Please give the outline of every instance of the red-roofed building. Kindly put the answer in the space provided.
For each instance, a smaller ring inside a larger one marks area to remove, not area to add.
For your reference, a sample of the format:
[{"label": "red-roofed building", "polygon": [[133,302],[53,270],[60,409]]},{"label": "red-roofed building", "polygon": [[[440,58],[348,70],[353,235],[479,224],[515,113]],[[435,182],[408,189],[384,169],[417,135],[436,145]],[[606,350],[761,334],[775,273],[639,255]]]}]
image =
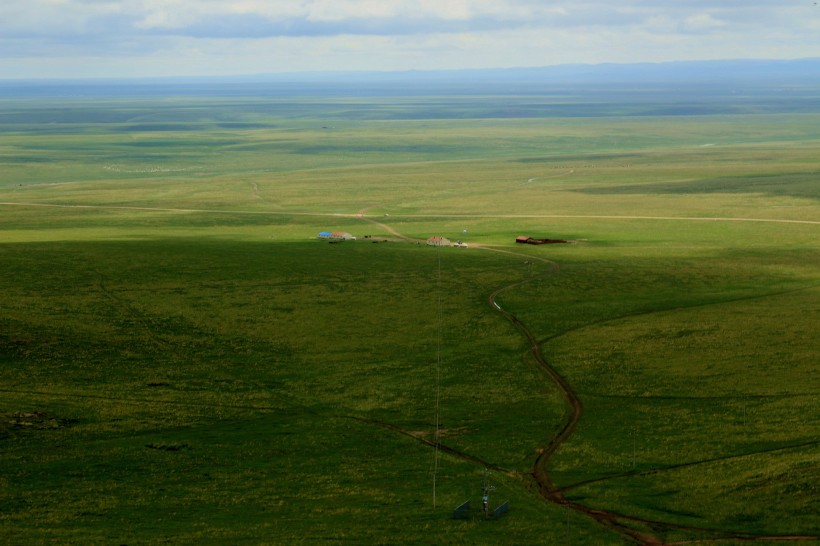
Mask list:
[{"label": "red-roofed building", "polygon": [[438,246],[436,247],[445,246],[451,246],[451,241],[444,237],[438,236],[434,236],[427,239],[427,246]]}]

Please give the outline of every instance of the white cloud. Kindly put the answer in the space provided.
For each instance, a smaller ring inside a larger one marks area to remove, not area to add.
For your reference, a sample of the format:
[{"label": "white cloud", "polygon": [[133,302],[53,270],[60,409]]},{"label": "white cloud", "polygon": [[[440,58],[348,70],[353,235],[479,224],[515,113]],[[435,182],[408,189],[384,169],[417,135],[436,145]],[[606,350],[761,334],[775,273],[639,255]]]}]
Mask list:
[{"label": "white cloud", "polygon": [[383,19],[399,15],[397,2],[374,0],[314,0],[309,3],[309,7],[307,11],[308,19],[314,21],[341,21],[353,19]]},{"label": "white cloud", "polygon": [[1,0],[0,5],[0,77],[20,77],[61,71],[113,73],[117,70],[139,76],[154,73],[222,73],[336,69],[410,69],[648,61],[741,57],[820,57],[820,9],[807,1],[805,5],[772,0],[723,0],[682,0],[672,3],[655,0],[626,0],[616,3],[593,0],[582,2],[530,0]]},{"label": "white cloud", "polygon": [[726,26],[726,23],[717,19],[711,13],[700,13],[687,17],[684,22],[683,27],[686,31],[698,32],[711,31]]}]

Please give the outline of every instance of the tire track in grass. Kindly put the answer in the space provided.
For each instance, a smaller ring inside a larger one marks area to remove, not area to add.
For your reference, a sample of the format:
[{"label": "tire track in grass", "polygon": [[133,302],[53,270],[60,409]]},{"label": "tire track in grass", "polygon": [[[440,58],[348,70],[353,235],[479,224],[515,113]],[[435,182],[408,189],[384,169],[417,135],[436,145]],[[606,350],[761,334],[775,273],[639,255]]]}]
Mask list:
[{"label": "tire track in grass", "polygon": [[[547,446],[541,450],[531,468],[530,475],[535,482],[540,496],[548,501],[571,509],[593,518],[597,523],[610,530],[626,536],[640,544],[648,546],[659,546],[663,544],[656,536],[631,528],[619,521],[623,516],[609,512],[593,509],[566,499],[550,478],[546,468],[551,457],[557,450],[575,431],[583,412],[583,406],[581,400],[567,382],[546,360],[541,352],[540,344],[532,333],[521,320],[498,304],[497,299],[502,293],[521,286],[543,276],[554,274],[559,270],[558,264],[539,258],[543,262],[549,263],[552,267],[542,274],[497,289],[488,296],[487,300],[491,307],[513,324],[529,345],[529,351],[539,366],[550,378],[558,388],[570,408],[569,416],[560,432],[552,438]],[[505,251],[512,254],[518,254],[511,251]]]},{"label": "tire track in grass", "polygon": [[[820,220],[783,219],[779,218],[710,217],[619,215],[577,215],[543,214],[433,214],[394,214],[394,218],[460,219],[464,218],[477,219],[573,219],[638,220],[701,222],[724,222],[820,225]],[[302,211],[286,211],[184,208],[112,205],[68,204],[25,202],[0,202],[0,206],[9,207],[31,207],[69,209],[105,210],[181,213],[225,214],[248,215],[332,217],[357,218],[367,222],[371,221],[362,212],[352,213],[338,213]],[[416,241],[380,223],[396,235],[405,239]]]},{"label": "tire track in grass", "polygon": [[[546,259],[486,245],[473,245],[473,248],[507,254],[539,261],[550,266],[544,273],[496,289],[486,298],[490,307],[510,321],[529,344],[529,350],[539,366],[557,386],[570,408],[570,414],[563,427],[540,452],[532,466],[529,476],[533,479],[538,493],[544,500],[563,506],[590,517],[603,527],[622,535],[643,546],[664,546],[664,542],[658,537],[659,531],[676,531],[710,535],[714,538],[677,542],[669,544],[681,545],[689,543],[715,543],[733,541],[803,541],[818,540],[817,536],[765,536],[672,524],[593,508],[567,499],[551,480],[547,471],[547,464],[554,453],[575,431],[583,412],[583,404],[568,382],[548,363],[541,351],[541,344],[525,324],[512,313],[503,309],[496,299],[503,293],[559,271],[561,267],[556,263]],[[415,439],[431,447],[436,448],[468,461],[502,472],[511,477],[519,475],[473,456],[416,435],[390,424],[362,418],[353,418],[361,422],[372,424]],[[361,210],[354,216],[361,220],[378,226],[403,239],[410,241],[416,240],[403,235],[392,227],[365,216],[367,208]],[[652,533],[633,528],[623,522],[629,522],[653,529]]]},{"label": "tire track in grass", "polygon": [[808,285],[772,292],[735,297],[726,299],[707,301],[683,305],[645,309],[590,321],[538,340],[541,344],[549,342],[585,329],[623,320],[647,316],[659,313],[675,312],[722,305],[752,301],[793,294],[816,289],[820,286],[817,282]]},{"label": "tire track in grass", "polygon": [[633,471],[590,479],[578,482],[559,488],[561,493],[591,484],[600,483],[616,479],[655,475],[665,472],[702,465],[722,462],[749,457],[785,451],[797,450],[808,447],[820,445],[820,440],[815,440],[809,442],[775,447],[736,454],[717,457],[678,464],[659,467],[646,470]]},{"label": "tire track in grass", "polygon": [[[73,400],[74,399],[80,400],[84,399],[97,400],[142,406],[149,404],[159,404],[173,406],[206,408],[213,409],[232,409],[271,412],[296,414],[303,413],[318,415],[318,413],[302,407],[297,413],[291,404],[276,405],[219,403],[210,401],[201,401],[193,398],[179,399],[167,399],[151,397],[136,397],[109,395],[99,395],[77,392],[66,392],[24,389],[16,389],[0,388],[0,393],[58,398]],[[186,391],[174,391],[184,395]]]},{"label": "tire track in grass", "polygon": [[[530,345],[530,351],[541,369],[545,371],[561,392],[570,407],[570,415],[562,429],[539,454],[532,466],[530,474],[541,497],[547,501],[563,506],[590,517],[602,526],[645,546],[663,546],[664,542],[655,535],[629,527],[624,520],[646,526],[653,530],[674,530],[686,532],[719,535],[719,538],[671,542],[668,546],[697,543],[744,542],[759,542],[816,541],[820,537],[799,535],[781,536],[767,536],[685,526],[651,520],[592,508],[565,498],[562,490],[558,489],[549,476],[546,468],[550,458],[575,430],[583,412],[581,400],[564,378],[542,356],[539,342],[522,321],[499,305],[496,300],[500,294],[558,271],[559,266],[554,262],[508,250],[481,245],[472,245],[479,249],[504,253],[536,260],[551,265],[550,269],[539,275],[497,289],[486,299],[493,309],[509,320]],[[380,227],[406,241],[413,242],[419,241],[402,234],[392,227],[365,216],[366,208],[353,215],[297,212],[279,213],[248,211],[228,211],[112,206],[65,205],[25,203],[0,203],[0,206],[19,206],[183,212],[269,214],[352,217]],[[412,438],[428,446],[440,449],[452,455],[518,479],[523,478],[520,474],[404,430],[394,425],[360,417],[340,416],[383,428]],[[505,215],[478,215],[487,218],[596,218],[621,219],[690,220],[768,222],[806,224],[820,224],[820,221],[726,218],[690,218],[622,216]],[[83,398],[116,399],[112,397],[27,391],[31,394]],[[227,407],[269,411],[274,407],[235,405],[223,405]],[[407,217],[456,218],[464,215],[403,215]],[[184,404],[217,407],[221,404],[205,403],[197,404],[187,400]],[[148,402],[153,400],[119,398],[131,402]],[[156,403],[179,404],[184,402],[155,400]],[[24,392],[0,388],[0,392]]]},{"label": "tire track in grass", "polygon": [[97,272],[99,277],[98,288],[99,292],[109,301],[111,306],[127,319],[129,317],[143,329],[151,341],[153,341],[158,347],[167,348],[172,345],[157,332],[155,327],[153,327],[145,313],[139,310],[131,303],[120,297],[114,295],[110,289],[106,286],[106,279],[101,273]]},{"label": "tire track in grass", "polygon": [[387,225],[372,218],[367,217],[366,213],[371,207],[366,207],[357,212],[354,217],[359,220],[376,226],[405,241],[416,243],[421,243],[422,241],[403,234],[391,226]]},{"label": "tire track in grass", "polygon": [[[498,304],[497,299],[502,293],[518,287],[559,270],[559,266],[547,260],[538,259],[552,265],[550,269],[540,275],[499,288],[488,296],[488,302],[493,309],[509,320],[526,339],[530,347],[530,352],[542,370],[546,372],[558,388],[570,407],[570,414],[561,430],[539,454],[534,463],[530,474],[535,481],[539,494],[547,501],[564,506],[590,517],[602,526],[627,537],[644,546],[661,546],[665,543],[655,534],[638,530],[626,525],[623,520],[646,526],[654,530],[670,530],[713,535],[720,535],[720,538],[703,539],[671,543],[677,545],[697,542],[702,543],[713,543],[733,541],[816,541],[818,536],[789,535],[791,536],[759,535],[679,525],[595,509],[568,499],[564,496],[565,489],[558,489],[552,481],[547,471],[547,465],[550,459],[557,450],[574,432],[583,412],[583,403],[569,384],[547,361],[542,354],[539,342],[522,321]],[[521,255],[511,251],[501,251],[507,253]],[[700,463],[691,463],[683,466],[689,466]],[[816,445],[816,441],[805,445]],[[488,250],[499,250],[485,247]]]},{"label": "tire track in grass", "polygon": [[448,446],[442,443],[431,440],[421,435],[406,430],[395,425],[374,419],[354,416],[339,416],[341,417],[363,423],[380,427],[395,433],[409,437],[423,444],[441,451],[457,458],[479,465],[483,467],[500,473],[517,480],[522,480],[522,475],[516,471],[505,468],[497,464],[485,461],[475,456]]}]

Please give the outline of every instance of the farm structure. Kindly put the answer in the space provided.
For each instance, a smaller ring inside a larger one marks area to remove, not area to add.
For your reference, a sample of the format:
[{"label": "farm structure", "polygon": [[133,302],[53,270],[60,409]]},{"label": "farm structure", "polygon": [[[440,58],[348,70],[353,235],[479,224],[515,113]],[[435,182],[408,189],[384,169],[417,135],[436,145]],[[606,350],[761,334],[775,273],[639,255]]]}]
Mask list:
[{"label": "farm structure", "polygon": [[515,242],[519,244],[532,244],[534,245],[549,244],[568,243],[568,241],[560,239],[536,238],[525,236],[518,236]]},{"label": "farm structure", "polygon": [[317,236],[319,239],[337,241],[351,240],[355,240],[356,237],[347,232],[336,232],[322,231]]},{"label": "farm structure", "polygon": [[451,246],[451,241],[444,237],[438,236],[434,236],[427,239],[427,245],[430,246],[440,247],[443,246]]}]

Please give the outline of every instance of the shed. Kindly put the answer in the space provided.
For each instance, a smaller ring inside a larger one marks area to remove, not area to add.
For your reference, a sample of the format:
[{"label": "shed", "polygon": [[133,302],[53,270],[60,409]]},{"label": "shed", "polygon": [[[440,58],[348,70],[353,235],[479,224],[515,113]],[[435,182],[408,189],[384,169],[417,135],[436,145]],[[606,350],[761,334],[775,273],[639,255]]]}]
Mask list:
[{"label": "shed", "polygon": [[534,238],[525,236],[518,236],[516,239],[516,243],[523,244],[539,245],[546,244],[551,244],[568,243],[569,241],[561,239],[538,238]]},{"label": "shed", "polygon": [[451,246],[451,241],[444,237],[438,236],[434,236],[427,239],[427,246],[434,246],[438,247],[443,246]]},{"label": "shed", "polygon": [[348,232],[340,232],[336,231],[338,232],[332,232],[330,237],[335,240],[352,240],[356,238]]}]

